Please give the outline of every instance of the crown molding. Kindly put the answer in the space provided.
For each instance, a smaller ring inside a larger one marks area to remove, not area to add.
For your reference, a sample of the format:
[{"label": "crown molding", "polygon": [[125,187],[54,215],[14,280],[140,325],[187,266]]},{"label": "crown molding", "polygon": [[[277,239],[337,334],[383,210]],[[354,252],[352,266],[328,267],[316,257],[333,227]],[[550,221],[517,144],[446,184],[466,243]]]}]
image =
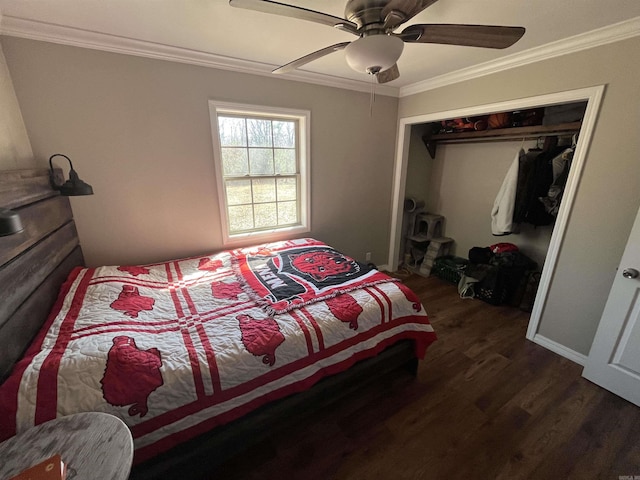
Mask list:
[{"label": "crown molding", "polygon": [[616,42],[640,35],[640,16],[634,18],[561,40],[510,55],[491,61],[422,81],[400,88],[400,98],[449,85],[469,80],[548,59]]},{"label": "crown molding", "polygon": [[[207,52],[129,38],[4,15],[0,11],[0,35],[10,36],[111,52],[157,59],[274,78],[272,72],[274,65],[222,56]],[[494,60],[422,81],[401,88],[384,85],[376,85],[376,94],[394,97],[403,97],[492,74],[544,60],[619,41],[640,35],[640,16],[625,21]],[[285,80],[289,80],[368,93],[372,90],[370,83],[311,72],[297,70],[277,77]]]},{"label": "crown molding", "polygon": [[[207,52],[146,41],[32,20],[5,15],[0,17],[0,35],[10,36],[97,50],[182,63],[218,69],[277,78],[270,72],[277,66],[223,56]],[[331,87],[370,93],[372,88],[370,83],[311,72],[298,70],[293,72],[276,76],[278,78]],[[399,88],[385,85],[376,85],[376,95],[398,97]]]}]

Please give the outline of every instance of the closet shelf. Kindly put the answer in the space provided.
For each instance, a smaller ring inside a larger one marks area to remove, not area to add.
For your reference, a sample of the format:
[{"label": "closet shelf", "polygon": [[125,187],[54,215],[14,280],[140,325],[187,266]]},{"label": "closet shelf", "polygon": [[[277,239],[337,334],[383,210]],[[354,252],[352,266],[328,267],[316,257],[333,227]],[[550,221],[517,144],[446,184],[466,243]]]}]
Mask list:
[{"label": "closet shelf", "polygon": [[469,131],[449,133],[441,133],[429,135],[424,135],[422,138],[431,157],[435,158],[436,145],[439,143],[446,144],[452,143],[473,142],[496,141],[518,139],[529,139],[549,136],[562,135],[570,135],[579,132],[581,125],[581,121],[576,122],[552,125],[545,125],[521,127],[516,127],[478,131]]}]

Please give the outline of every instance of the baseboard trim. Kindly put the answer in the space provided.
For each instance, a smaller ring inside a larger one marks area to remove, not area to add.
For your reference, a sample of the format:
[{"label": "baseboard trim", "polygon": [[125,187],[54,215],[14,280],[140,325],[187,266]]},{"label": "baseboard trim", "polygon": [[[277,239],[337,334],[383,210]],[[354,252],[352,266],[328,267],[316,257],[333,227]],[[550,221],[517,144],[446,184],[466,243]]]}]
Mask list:
[{"label": "baseboard trim", "polygon": [[586,365],[587,356],[558,343],[547,338],[537,333],[531,340],[535,343],[582,366]]}]

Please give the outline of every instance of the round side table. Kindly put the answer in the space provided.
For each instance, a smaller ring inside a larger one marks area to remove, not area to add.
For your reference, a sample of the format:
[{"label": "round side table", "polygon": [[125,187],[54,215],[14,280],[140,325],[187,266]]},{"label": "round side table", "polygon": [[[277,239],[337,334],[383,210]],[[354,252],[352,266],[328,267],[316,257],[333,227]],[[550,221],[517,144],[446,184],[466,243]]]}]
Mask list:
[{"label": "round side table", "polygon": [[128,427],[117,417],[105,413],[91,412],[71,415],[52,420],[29,429],[5,441],[0,444],[0,479],[10,478],[56,454],[60,455],[67,467],[67,479],[88,480],[92,479],[109,480],[127,480],[130,471],[133,457],[133,440]]}]

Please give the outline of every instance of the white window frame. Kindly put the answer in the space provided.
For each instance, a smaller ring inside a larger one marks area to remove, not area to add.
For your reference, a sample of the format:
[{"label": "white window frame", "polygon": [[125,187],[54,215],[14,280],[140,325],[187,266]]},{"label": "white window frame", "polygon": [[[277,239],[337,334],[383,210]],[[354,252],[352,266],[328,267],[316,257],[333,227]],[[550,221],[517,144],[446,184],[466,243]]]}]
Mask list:
[{"label": "white window frame", "polygon": [[[243,245],[290,238],[310,231],[310,111],[293,109],[225,102],[214,100],[209,100],[209,107],[214,159],[223,242],[224,246],[237,245]],[[298,124],[298,143],[299,193],[299,202],[300,222],[296,225],[257,231],[234,234],[230,234],[227,210],[227,203],[223,173],[221,147],[219,137],[218,114],[228,114],[244,116],[260,116],[274,118],[296,120]]]}]

